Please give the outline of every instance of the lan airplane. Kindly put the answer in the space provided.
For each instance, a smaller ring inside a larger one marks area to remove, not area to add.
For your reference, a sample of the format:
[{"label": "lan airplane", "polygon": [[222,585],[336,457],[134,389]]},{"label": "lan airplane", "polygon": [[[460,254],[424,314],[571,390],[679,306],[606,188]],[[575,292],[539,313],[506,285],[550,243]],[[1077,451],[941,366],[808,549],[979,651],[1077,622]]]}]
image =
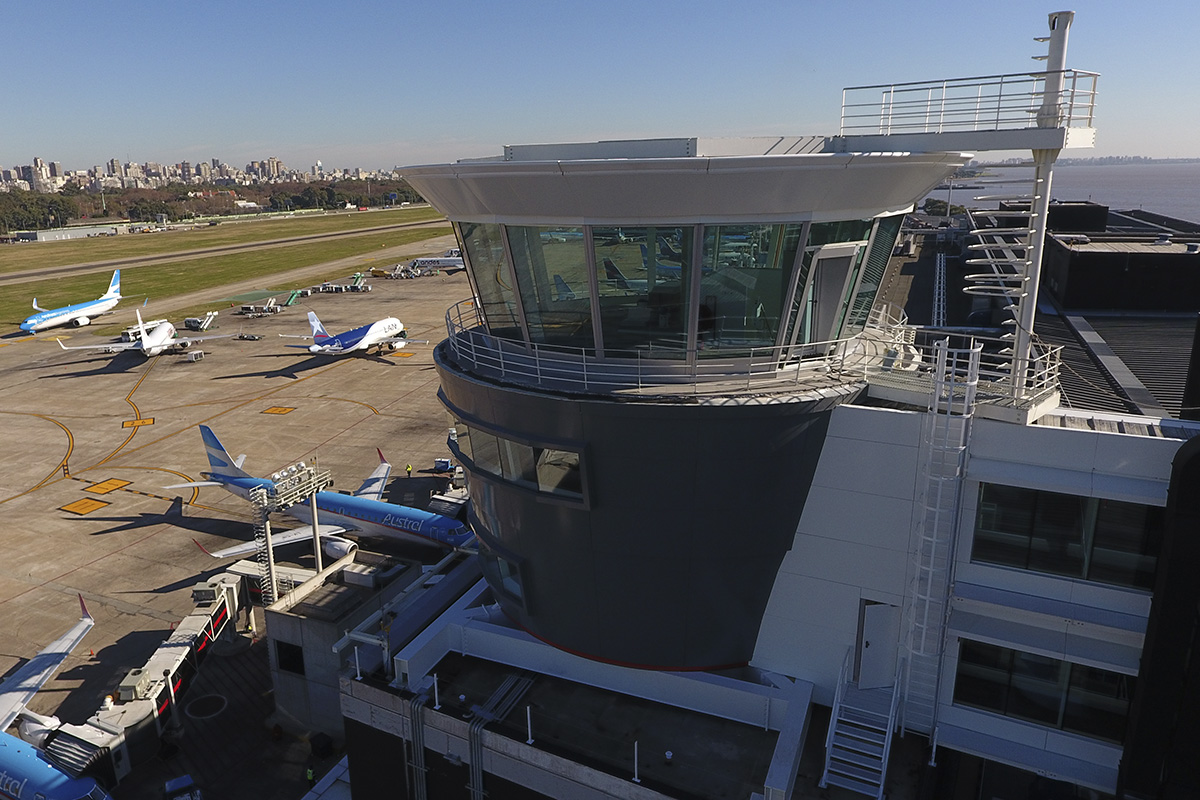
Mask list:
[{"label": "lan airplane", "polygon": [[140,308],[135,313],[138,321],[139,337],[137,341],[95,345],[65,346],[60,339],[56,339],[63,350],[101,350],[108,353],[112,353],[131,350],[141,352],[147,359],[169,351],[184,350],[197,343],[213,339],[230,338],[235,334],[214,335],[195,337],[177,337],[176,328],[170,323],[164,321],[147,330],[140,315]]},{"label": "lan airplane", "polygon": [[303,347],[313,354],[344,355],[356,352],[367,352],[369,348],[376,347],[379,351],[400,349],[410,342],[403,324],[397,319],[393,317],[384,318],[368,325],[361,326],[334,336],[329,334],[320,321],[315,312],[309,311],[308,318],[313,332],[308,336],[280,334],[283,338],[297,338],[314,340],[312,345],[288,345],[292,347]]},{"label": "lan airplane", "polygon": [[57,720],[28,712],[25,707],[35,694],[53,675],[94,624],[80,596],[81,619],[68,631],[45,648],[0,684],[0,732],[20,718],[22,739],[7,733],[0,733],[0,798],[43,798],[47,800],[112,800],[92,777],[78,777],[49,758],[41,748],[57,725]]},{"label": "lan airplane", "polygon": [[[380,453],[380,464],[353,495],[325,491],[317,492],[318,528],[324,552],[331,557],[339,558],[353,551],[358,545],[340,535],[350,530],[367,537],[399,540],[449,548],[463,547],[475,536],[465,524],[451,517],[382,501],[384,486],[390,474],[391,466]],[[201,425],[200,430],[212,471],[204,474],[205,481],[166,486],[170,489],[204,486],[221,486],[232,493],[247,499],[251,490],[261,486],[270,494],[275,493],[275,480],[253,477],[241,468],[245,455],[233,460],[209,427]],[[312,539],[312,528],[297,528],[272,535],[272,545],[277,546]],[[254,553],[257,547],[254,541],[209,553],[216,558],[238,557]],[[286,513],[311,526],[313,516],[306,500],[287,509]]]},{"label": "lan airplane", "polygon": [[78,327],[90,324],[91,320],[115,307],[122,297],[120,293],[120,270],[116,270],[113,275],[107,292],[95,300],[48,310],[40,308],[35,297],[32,307],[39,312],[25,319],[19,326],[21,330],[32,333],[54,327],[69,324]]}]

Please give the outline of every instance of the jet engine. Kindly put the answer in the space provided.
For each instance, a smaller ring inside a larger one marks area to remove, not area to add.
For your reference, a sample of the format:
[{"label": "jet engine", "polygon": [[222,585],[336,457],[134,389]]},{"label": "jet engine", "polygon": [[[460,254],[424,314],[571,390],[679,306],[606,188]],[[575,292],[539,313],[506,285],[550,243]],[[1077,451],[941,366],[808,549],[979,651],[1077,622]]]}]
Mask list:
[{"label": "jet engine", "polygon": [[71,323],[73,327],[80,327],[84,326],[89,325],[91,321],[89,317],[83,316],[85,317],[77,317],[73,319]]},{"label": "jet engine", "polygon": [[356,551],[359,547],[356,543],[340,537],[332,536],[322,537],[322,548],[326,555],[335,559],[341,558]]}]

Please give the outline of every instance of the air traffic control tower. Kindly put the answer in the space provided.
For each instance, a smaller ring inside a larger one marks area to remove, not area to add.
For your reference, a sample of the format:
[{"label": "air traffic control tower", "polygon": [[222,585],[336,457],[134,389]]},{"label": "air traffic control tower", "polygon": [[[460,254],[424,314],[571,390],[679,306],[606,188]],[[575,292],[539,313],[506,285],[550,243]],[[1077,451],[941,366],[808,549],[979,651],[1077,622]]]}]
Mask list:
[{"label": "air traffic control tower", "polygon": [[[1111,793],[1123,764],[1145,764],[1154,737],[1120,742],[1151,595],[1124,575],[1144,556],[1101,546],[1100,563],[1121,563],[1116,586],[1021,558],[1062,533],[1022,532],[1006,519],[1032,520],[1043,491],[1083,504],[1116,500],[1115,513],[1150,520],[1167,497],[1175,440],[1077,429],[1059,411],[1059,349],[1032,335],[1054,160],[1063,148],[1092,146],[1096,74],[1064,68],[1071,12],[1050,13],[1045,71],[843,89],[842,128],[836,136],[644,140],[507,147],[495,158],[407,168],[403,177],[454,223],[474,295],[447,311],[447,338],[434,349],[443,402],[453,418],[450,446],[466,471],[485,582],[446,598],[436,620],[393,648],[340,683],[352,771],[362,796],[399,784],[395,754],[403,748],[405,797],[482,795],[485,790],[534,797],[734,796],[752,786],[770,799],[794,796],[814,705],[829,706],[821,787],[835,786],[882,798],[895,731],[927,735],[932,759],[939,747]],[[1002,313],[1004,333],[952,344],[945,331],[918,330],[878,296],[905,214],[976,152],[1029,151],[1033,174],[1028,190],[1006,199],[1003,222],[970,231],[967,289]],[[1028,663],[1040,665],[1036,700],[1005,693]],[[1152,525],[1122,527],[1135,543],[1153,538]]]},{"label": "air traffic control tower", "polygon": [[455,419],[455,449],[469,476],[472,516],[490,585],[507,615],[538,638],[576,654],[620,664],[669,669],[709,669],[748,663],[779,564],[792,543],[833,407],[863,391],[865,368],[895,354],[887,313],[874,302],[905,211],[969,158],[959,153],[840,153],[825,138],[674,139],[506,147],[503,158],[405,170],[405,178],[455,224],[476,298],[449,310],[449,337],[435,351],[443,401]]}]

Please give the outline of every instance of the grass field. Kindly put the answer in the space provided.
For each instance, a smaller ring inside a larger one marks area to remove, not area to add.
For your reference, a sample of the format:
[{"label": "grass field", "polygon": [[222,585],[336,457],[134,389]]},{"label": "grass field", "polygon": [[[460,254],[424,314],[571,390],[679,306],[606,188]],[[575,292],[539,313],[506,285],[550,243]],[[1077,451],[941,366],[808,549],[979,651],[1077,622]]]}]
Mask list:
[{"label": "grass field", "polygon": [[[217,255],[126,270],[122,275],[123,308],[139,303],[146,297],[150,297],[152,314],[154,300],[260,277],[262,288],[285,290],[309,286],[327,279],[344,277],[354,270],[333,267],[330,273],[296,286],[275,284],[270,276],[295,269],[354,256],[364,256],[360,270],[379,265],[369,255],[378,250],[450,234],[449,223],[430,227],[368,234],[342,239],[297,244],[252,251]],[[110,273],[105,272],[26,283],[8,287],[0,295],[0,324],[16,325],[32,313],[31,302],[35,295],[42,309],[98,298],[107,288]],[[215,302],[169,314],[172,319],[227,305]],[[105,327],[98,327],[96,333],[106,333]],[[170,238],[166,235],[147,239]]]},{"label": "grass field", "polygon": [[179,252],[196,249],[260,242],[289,237],[360,230],[375,227],[441,219],[441,215],[430,206],[380,211],[319,214],[270,218],[236,217],[215,226],[206,226],[186,231],[170,231],[152,234],[126,234],[77,240],[0,245],[0,274],[73,264]]}]

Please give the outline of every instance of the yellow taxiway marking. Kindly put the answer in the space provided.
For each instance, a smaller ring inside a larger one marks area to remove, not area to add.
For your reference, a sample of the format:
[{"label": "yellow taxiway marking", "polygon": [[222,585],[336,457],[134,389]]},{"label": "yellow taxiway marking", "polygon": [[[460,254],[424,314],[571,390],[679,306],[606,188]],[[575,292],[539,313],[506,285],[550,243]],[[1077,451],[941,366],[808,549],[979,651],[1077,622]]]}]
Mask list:
[{"label": "yellow taxiway marking", "polygon": [[106,494],[112,492],[130,485],[132,482],[113,478],[97,483],[85,488],[85,491],[97,494]]},{"label": "yellow taxiway marking", "polygon": [[386,357],[401,358],[407,358],[412,357],[416,353],[406,352],[394,352],[396,353],[391,353]]},{"label": "yellow taxiway marking", "polygon": [[154,425],[154,418],[138,418],[140,419],[127,420],[122,422],[122,428],[134,428],[146,425]]},{"label": "yellow taxiway marking", "polygon": [[264,410],[262,413],[269,414],[283,415],[295,410],[295,407],[288,407],[274,406]]},{"label": "yellow taxiway marking", "polygon": [[61,507],[61,510],[66,511],[80,515],[84,515],[110,505],[111,503],[92,498],[85,498]]}]

